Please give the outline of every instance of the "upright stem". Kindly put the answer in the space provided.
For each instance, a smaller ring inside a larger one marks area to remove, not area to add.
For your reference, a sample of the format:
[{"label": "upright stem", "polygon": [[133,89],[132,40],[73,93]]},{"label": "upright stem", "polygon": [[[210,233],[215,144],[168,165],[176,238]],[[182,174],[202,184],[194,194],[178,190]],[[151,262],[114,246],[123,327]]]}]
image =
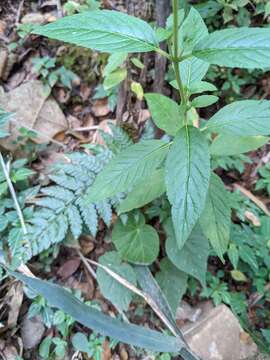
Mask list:
[{"label": "upright stem", "polygon": [[178,15],[178,0],[172,0],[173,14],[173,46],[173,54],[172,59],[173,67],[175,72],[176,80],[177,83],[182,104],[185,104],[186,101],[184,88],[182,83],[179,68],[179,56],[178,51],[179,53],[178,44]]}]

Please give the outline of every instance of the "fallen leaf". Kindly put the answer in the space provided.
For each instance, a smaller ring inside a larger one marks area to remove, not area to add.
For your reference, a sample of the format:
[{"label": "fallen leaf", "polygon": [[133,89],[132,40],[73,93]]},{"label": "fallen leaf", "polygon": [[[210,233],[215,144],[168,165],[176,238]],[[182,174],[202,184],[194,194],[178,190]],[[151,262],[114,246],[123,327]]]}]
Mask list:
[{"label": "fallen leaf", "polygon": [[109,107],[107,98],[103,99],[95,100],[92,107],[93,114],[97,117],[103,117],[109,114],[111,111]]},{"label": "fallen leaf", "polygon": [[63,279],[67,279],[68,278],[76,272],[80,265],[81,261],[79,257],[75,257],[77,258],[70,259],[68,260],[58,269],[57,274],[59,276]]},{"label": "fallen leaf", "polygon": [[13,143],[20,134],[18,130],[19,128],[24,127],[38,132],[38,135],[32,139],[37,143],[42,143],[50,141],[56,134],[67,129],[67,123],[64,114],[54,99],[52,98],[47,99],[47,95],[43,85],[40,81],[32,80],[0,96],[0,105],[7,111],[15,113],[15,114],[10,123],[8,129],[11,134],[8,138],[2,140],[1,145],[9,150],[15,150],[19,144],[15,144]]},{"label": "fallen leaf", "polygon": [[20,310],[23,300],[23,284],[20,282],[15,282],[10,288],[6,296],[7,303],[9,308],[8,315],[8,320],[7,325],[8,323],[8,328],[12,328],[16,326]]}]

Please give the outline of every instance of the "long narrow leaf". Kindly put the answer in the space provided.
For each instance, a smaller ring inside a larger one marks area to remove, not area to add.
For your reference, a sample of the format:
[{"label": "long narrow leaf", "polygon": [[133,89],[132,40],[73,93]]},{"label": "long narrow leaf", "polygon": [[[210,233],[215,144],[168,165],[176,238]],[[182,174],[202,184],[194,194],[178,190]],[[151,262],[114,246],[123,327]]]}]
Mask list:
[{"label": "long narrow leaf", "polygon": [[124,323],[119,320],[110,317],[86,305],[76,298],[71,294],[61,287],[52,283],[34,278],[31,278],[16,272],[10,271],[11,275],[22,281],[28,286],[41,295],[53,306],[60,309],[71,316],[77,321],[83,325],[94,330],[103,335],[112,337],[122,342],[154,351],[161,352],[178,352],[185,346],[181,339],[175,337],[164,335],[156,331],[144,328],[136,325]]}]

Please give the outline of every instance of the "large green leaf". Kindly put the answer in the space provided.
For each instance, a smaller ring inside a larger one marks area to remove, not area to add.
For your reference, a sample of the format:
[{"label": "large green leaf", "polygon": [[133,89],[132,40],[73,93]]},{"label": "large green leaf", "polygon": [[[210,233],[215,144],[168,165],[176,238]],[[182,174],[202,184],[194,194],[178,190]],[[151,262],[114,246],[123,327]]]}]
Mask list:
[{"label": "large green leaf", "polygon": [[206,128],[215,133],[221,133],[234,134],[240,136],[245,136],[270,135],[270,101],[264,100],[260,101],[254,100],[243,100],[234,102],[220,109],[207,123]]},{"label": "large green leaf", "polygon": [[49,282],[40,280],[36,278],[31,278],[16,272],[10,272],[13,276],[22,281],[28,286],[41,295],[53,306],[62,310],[71,316],[77,321],[83,325],[105,336],[109,336],[122,342],[148,349],[153,351],[164,352],[178,352],[186,346],[181,339],[174,337],[165,335],[158,332],[135,325],[122,322],[119,320],[103,314],[99,311],[83,303],[66,290],[61,287]]},{"label": "large green leaf", "polygon": [[209,68],[209,64],[195,57],[191,57],[183,61],[179,64],[180,76],[181,74],[181,79],[184,85],[189,89],[193,86],[192,85],[202,80],[203,78],[206,74]]},{"label": "large green leaf", "polygon": [[148,140],[133,145],[124,150],[113,159],[98,175],[94,183],[89,190],[88,195],[88,200],[94,202],[99,201],[115,195],[122,192],[126,192],[138,182],[146,177],[161,165],[167,154],[169,148],[169,144],[161,140]]},{"label": "large green leaf", "polygon": [[149,93],[145,95],[146,101],[152,116],[153,120],[158,127],[163,130],[170,135],[175,135],[179,129],[183,126],[183,114],[181,113],[179,105],[173,100],[163,95],[156,93]]},{"label": "large green leaf", "polygon": [[173,228],[171,219],[168,219],[164,225],[165,230],[167,235],[166,244],[166,252],[171,262],[180,270],[194,277],[200,281],[202,285],[205,285],[205,280],[207,268],[207,261],[209,253],[209,246],[208,241],[203,234],[201,229],[199,225],[195,226],[190,236],[181,250],[178,249],[176,241],[175,233]]},{"label": "large green leaf", "polygon": [[86,12],[62,18],[48,25],[35,27],[33,33],[70,43],[80,46],[106,52],[142,52],[151,51],[158,47],[158,42],[154,30],[144,21],[138,18],[133,17],[120,12],[106,10]]},{"label": "large green leaf", "polygon": [[183,127],[175,138],[166,160],[166,182],[167,192],[169,200],[172,205],[172,216],[177,240],[177,244],[179,249],[183,247],[195,224],[199,218],[204,207],[209,183],[210,171],[210,159],[208,145],[206,139],[197,128],[191,127]]},{"label": "large green leaf", "polygon": [[230,156],[245,153],[250,151],[255,150],[266,144],[270,139],[269,137],[261,136],[239,136],[230,134],[221,134],[215,138],[210,147],[210,154],[218,156]]},{"label": "large green leaf", "polygon": [[187,288],[187,274],[180,270],[174,265],[172,263],[168,258],[163,258],[160,264],[160,271],[156,275],[156,279],[158,283],[166,297],[174,314],[175,314],[180,301],[182,297],[185,293]]},{"label": "large green leaf", "polygon": [[[193,8],[191,8],[188,15],[181,26],[179,30],[179,48],[183,50],[183,56],[191,52],[198,42],[208,35],[208,30],[203,20],[198,11]],[[189,88],[192,84],[201,80],[205,75],[209,67],[209,64],[195,57],[190,58],[185,60],[179,64],[179,67],[182,83]]]},{"label": "large green leaf", "polygon": [[[111,276],[103,269],[100,267],[98,267],[97,272],[97,280],[102,294],[109,300],[119,309],[124,311],[128,310],[128,308],[133,296],[133,294],[129,289],[125,287]],[[122,262],[121,259],[116,251],[112,251],[106,253],[99,258],[99,263],[107,267],[111,270],[131,283],[136,285],[136,275],[132,267],[128,264]]]},{"label": "large green leaf", "polygon": [[230,200],[228,196],[227,192],[222,181],[217,175],[213,173],[210,179],[210,183],[208,193],[204,210],[200,218],[200,224],[203,231],[205,235],[209,240],[212,246],[216,252],[218,256],[222,259],[223,255],[226,251],[228,246],[230,235],[231,219],[231,215]]},{"label": "large green leaf", "polygon": [[125,224],[119,219],[115,225],[112,232],[112,240],[118,251],[121,258],[132,263],[137,264],[147,265],[152,263],[157,257],[159,252],[159,239],[158,235],[156,231],[152,226],[145,224],[145,220],[142,214],[136,214],[128,219],[128,220]]},{"label": "large green leaf", "polygon": [[118,214],[133,210],[142,207],[147,204],[159,197],[166,191],[165,182],[165,173],[164,168],[156,170],[155,171],[137,183],[134,188],[120,204],[117,210]]},{"label": "large green leaf", "polygon": [[231,28],[229,29],[220,30],[212,33],[201,40],[195,47],[193,51],[193,55],[211,64],[223,66],[245,68],[270,68],[270,28]]},{"label": "large green leaf", "polygon": [[136,273],[138,282],[142,290],[147,294],[149,298],[153,299],[158,308],[159,312],[163,314],[163,315],[170,324],[170,328],[172,328],[173,332],[177,334],[184,340],[183,336],[175,321],[175,318],[169,304],[167,299],[161,289],[151,272],[147,266],[135,265],[134,269]]},{"label": "large green leaf", "polygon": [[190,10],[182,25],[181,25],[179,29],[179,48],[183,51],[183,55],[192,52],[193,48],[203,39],[208,36],[208,30],[199,12],[194,8],[192,6]]}]

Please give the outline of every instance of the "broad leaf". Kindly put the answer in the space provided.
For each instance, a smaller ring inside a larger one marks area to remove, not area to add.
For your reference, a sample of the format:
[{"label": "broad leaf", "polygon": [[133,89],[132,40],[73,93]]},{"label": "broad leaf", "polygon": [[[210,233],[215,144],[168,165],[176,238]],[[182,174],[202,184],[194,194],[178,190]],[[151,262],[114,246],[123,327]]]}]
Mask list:
[{"label": "broad leaf", "polygon": [[169,144],[161,140],[148,140],[130,146],[124,150],[111,161],[98,175],[94,183],[89,190],[88,195],[89,201],[94,202],[106,199],[122,192],[126,192],[138,182],[146,177],[161,165],[167,155]]},{"label": "broad leaf", "polygon": [[230,134],[231,135],[225,134],[221,134],[215,138],[210,147],[210,154],[218,156],[230,156],[245,153],[259,148],[269,142],[270,138],[263,136],[238,136]]},{"label": "broad leaf", "polygon": [[270,101],[264,100],[260,101],[252,100],[243,100],[234,102],[224,107],[215,114],[207,123],[206,128],[212,132],[232,134],[242,136],[270,135]]},{"label": "broad leaf", "polygon": [[147,204],[159,197],[166,191],[165,182],[165,173],[163,168],[155,171],[145,178],[138,182],[134,188],[120,204],[117,210],[119,214],[133,210],[142,207]]},{"label": "broad leaf", "polygon": [[147,266],[135,265],[134,269],[136,273],[138,282],[141,288],[149,297],[149,298],[153,299],[159,310],[170,324],[170,327],[173,328],[174,332],[183,338],[183,336],[176,323],[175,318],[168,302],[165,296],[151,272]]},{"label": "broad leaf", "polygon": [[196,108],[201,108],[209,106],[217,102],[220,99],[216,96],[212,95],[202,95],[197,97],[192,100],[191,105],[192,106]]},{"label": "broad leaf", "polygon": [[168,258],[163,258],[160,264],[160,271],[156,275],[156,279],[158,283],[166,297],[174,314],[176,313],[176,310],[182,297],[185,293],[187,288],[187,274],[181,271],[176,267],[171,262]]},{"label": "broad leaf", "polygon": [[210,159],[208,145],[206,139],[197,128],[191,127],[183,127],[175,138],[166,160],[166,183],[168,198],[172,206],[172,216],[177,240],[177,244],[179,249],[183,247],[195,224],[199,218],[204,207],[209,183],[210,171]]},{"label": "broad leaf", "polygon": [[146,101],[153,119],[153,120],[158,127],[163,130],[170,135],[175,135],[179,129],[183,126],[183,115],[180,110],[180,106],[173,100],[163,95],[155,93],[149,93],[145,95]]},{"label": "broad leaf", "polygon": [[257,68],[261,69],[270,67],[270,28],[233,28],[216,31],[201,40],[195,47],[193,51],[193,55],[211,64],[230,67],[249,68]]},{"label": "broad leaf", "polygon": [[[117,308],[123,311],[127,311],[133,296],[132,292],[121,284],[111,276],[102,268],[98,267],[97,272],[97,279],[100,289],[100,290],[104,297],[111,301]],[[134,271],[130,265],[122,262],[117,252],[112,251],[106,253],[99,258],[99,263],[105,266],[131,283],[136,285],[136,275]]]},{"label": "broad leaf", "polygon": [[217,90],[216,86],[211,83],[204,81],[199,81],[197,82],[192,84],[192,86],[190,86],[189,90],[191,94],[195,94],[207,91],[215,91]]},{"label": "broad leaf", "polygon": [[166,244],[166,252],[171,262],[180,270],[194,277],[200,281],[203,286],[205,285],[205,280],[207,268],[207,261],[209,253],[209,246],[208,241],[203,234],[201,229],[199,225],[196,225],[187,241],[184,246],[181,250],[178,249],[176,241],[175,233],[173,228],[171,219],[168,219],[164,225],[165,230],[167,235]]},{"label": "broad leaf", "polygon": [[191,7],[190,11],[189,11],[188,15],[179,29],[179,48],[183,50],[183,55],[192,52],[193,48],[203,39],[208,36],[208,30],[200,14],[195,8]]},{"label": "broad leaf", "polygon": [[163,352],[178,352],[185,346],[181,339],[174,337],[165,335],[158,332],[135,325],[126,323],[119,320],[103,314],[99,311],[83,303],[66,290],[61,287],[49,282],[40,280],[36,278],[31,278],[16,272],[10,272],[11,275],[22,281],[28,286],[41,295],[53,306],[62,310],[83,325],[101,334],[118,340],[122,342],[154,351]]},{"label": "broad leaf", "polygon": [[[179,30],[179,48],[183,50],[183,56],[191,52],[198,42],[208,35],[208,30],[203,20],[197,10],[191,8],[189,13]],[[185,60],[179,64],[181,79],[184,85],[188,88],[195,82],[200,81],[204,76],[209,68],[209,64],[197,58],[193,57]]]},{"label": "broad leaf", "polygon": [[231,219],[231,215],[230,200],[226,190],[223,183],[219,177],[213,173],[210,179],[210,183],[208,193],[204,210],[200,218],[200,224],[203,231],[205,235],[209,240],[212,246],[220,258],[223,259],[223,255],[226,251],[228,246],[230,235]]},{"label": "broad leaf", "polygon": [[39,26],[34,29],[33,33],[80,46],[106,52],[143,52],[155,50],[158,46],[158,42],[154,30],[144,21],[138,18],[133,17],[120,12],[106,10],[86,12],[62,18],[50,24],[43,26]]},{"label": "broad leaf", "polygon": [[137,264],[147,265],[152,263],[157,257],[159,252],[159,239],[158,235],[156,231],[152,226],[145,224],[145,220],[142,214],[139,214],[139,217],[135,216],[129,218],[126,224],[123,224],[120,218],[115,225],[112,232],[112,240],[118,251],[121,258],[132,263]]},{"label": "broad leaf", "polygon": [[183,61],[179,64],[179,68],[182,81],[185,86],[189,89],[191,88],[193,84],[198,82],[201,81],[206,74],[209,68],[209,64],[195,57],[191,57]]}]

